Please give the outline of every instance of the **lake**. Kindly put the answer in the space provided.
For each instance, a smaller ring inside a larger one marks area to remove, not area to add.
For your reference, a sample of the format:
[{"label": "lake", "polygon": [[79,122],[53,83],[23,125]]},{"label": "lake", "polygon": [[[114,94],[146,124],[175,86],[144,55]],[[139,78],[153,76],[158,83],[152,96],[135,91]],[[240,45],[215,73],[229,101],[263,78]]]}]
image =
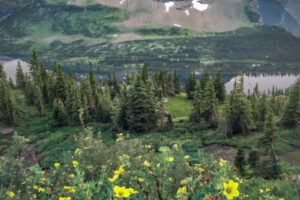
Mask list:
[{"label": "lake", "polygon": [[[297,74],[293,73],[283,73],[278,72],[274,73],[246,73],[244,76],[244,83],[245,93],[249,90],[253,90],[256,84],[258,84],[260,91],[264,91],[266,92],[271,91],[273,87],[282,90],[284,90],[288,88],[300,77],[300,73]],[[9,57],[1,57],[0,61],[3,65],[9,79],[9,76],[15,83],[15,76],[16,72],[17,62],[20,61],[22,67],[24,72],[29,72],[29,67],[27,62],[21,60],[8,58]],[[234,81],[239,79],[240,77],[238,73],[232,74],[225,73],[221,75],[224,81],[227,92],[229,92],[233,89]],[[126,79],[125,78],[126,73],[132,73],[136,71],[136,69],[111,69],[110,72],[115,74],[118,80]],[[179,76],[182,83],[184,84],[189,74],[193,72],[192,70],[175,70]],[[107,71],[101,71],[94,74],[100,79],[103,80],[107,78]],[[202,71],[195,71],[197,79],[200,79],[203,73]],[[86,77],[87,74],[79,73],[81,74],[76,74],[80,77]],[[149,69],[153,73],[159,70]]]}]

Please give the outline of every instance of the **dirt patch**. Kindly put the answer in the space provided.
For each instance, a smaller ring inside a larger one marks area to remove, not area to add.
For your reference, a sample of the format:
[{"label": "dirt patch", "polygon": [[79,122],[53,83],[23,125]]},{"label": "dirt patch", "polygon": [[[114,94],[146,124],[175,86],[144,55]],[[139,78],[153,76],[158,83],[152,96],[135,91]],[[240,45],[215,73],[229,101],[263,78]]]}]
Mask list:
[{"label": "dirt patch", "polygon": [[133,40],[140,40],[144,38],[139,35],[132,33],[124,33],[126,34],[114,35],[112,36],[117,39],[114,40],[115,43],[126,41]]},{"label": "dirt patch", "polygon": [[237,148],[232,147],[228,146],[224,146],[218,145],[214,144],[216,145],[210,145],[203,148],[204,149],[213,155],[213,157],[217,158],[218,159],[222,159],[220,158],[227,160],[231,162],[234,162],[234,160],[237,150]]},{"label": "dirt patch", "polygon": [[45,156],[46,152],[46,151],[41,152],[43,153],[37,154],[36,153],[36,146],[38,143],[34,144],[32,144],[28,145],[24,152],[22,152],[21,157],[25,158],[24,159],[24,168],[27,169],[38,164],[38,161]]}]

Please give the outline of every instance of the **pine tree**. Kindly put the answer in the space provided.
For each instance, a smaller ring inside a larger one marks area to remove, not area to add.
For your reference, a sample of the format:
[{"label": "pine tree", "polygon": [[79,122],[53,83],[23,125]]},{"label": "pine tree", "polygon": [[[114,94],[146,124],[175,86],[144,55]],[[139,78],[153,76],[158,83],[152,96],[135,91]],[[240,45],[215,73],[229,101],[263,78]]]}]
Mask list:
[{"label": "pine tree", "polygon": [[225,100],[226,95],[226,91],[224,82],[221,78],[221,72],[219,69],[214,80],[214,88],[216,93],[216,97],[220,103],[223,103]]},{"label": "pine tree", "polygon": [[257,150],[253,150],[249,152],[248,162],[251,168],[254,169],[257,167],[259,160],[259,155]]},{"label": "pine tree", "polygon": [[283,114],[282,121],[283,126],[287,128],[295,128],[298,126],[299,128],[300,114],[300,78],[299,78],[294,85],[290,88],[287,102],[284,108]]},{"label": "pine tree", "polygon": [[55,96],[57,99],[61,99],[62,102],[63,100],[63,103],[66,99],[66,86],[64,74],[62,71],[61,65],[58,65],[57,73],[54,75],[56,75],[55,86],[55,94],[56,92]]},{"label": "pine tree", "polygon": [[129,129],[135,132],[143,132],[151,130],[155,128],[157,124],[157,115],[155,111],[155,107],[154,96],[149,90],[149,87],[146,87],[143,82],[141,78],[141,75],[138,73],[133,83],[133,87],[129,89],[128,94],[128,101],[127,105],[128,110],[126,112],[127,124],[128,122]]},{"label": "pine tree", "polygon": [[195,72],[192,72],[194,73],[190,75],[187,80],[185,85],[185,89],[188,99],[193,99],[194,94],[193,96],[193,94],[195,90],[197,84]]},{"label": "pine tree", "polygon": [[38,106],[40,113],[41,116],[44,116],[45,113],[44,108],[44,102],[41,90],[37,85],[35,88],[35,94],[36,102]]},{"label": "pine tree", "polygon": [[119,93],[115,99],[114,98],[116,112],[115,121],[116,124],[120,127],[126,130],[130,127],[129,126],[127,120],[127,115],[126,113],[128,109],[128,92],[125,84],[124,84],[120,91],[120,95]]},{"label": "pine tree", "polygon": [[257,127],[260,131],[263,128],[264,124],[267,114],[270,109],[268,105],[267,98],[267,96],[265,92],[264,92],[260,98],[259,98],[257,106],[257,116],[255,117],[258,117],[253,119],[255,119],[257,124]]},{"label": "pine tree", "polygon": [[16,73],[16,84],[17,88],[24,90],[25,88],[25,76],[22,69],[20,62],[19,60],[18,63]]},{"label": "pine tree", "polygon": [[174,83],[174,88],[175,94],[179,94],[181,91],[181,82],[178,75],[177,74],[176,70],[174,73],[174,81],[173,85]]},{"label": "pine tree", "polygon": [[102,94],[98,96],[97,111],[96,113],[97,117],[97,121],[104,122],[111,122],[112,118],[112,111],[113,107],[110,95],[109,90],[108,88],[105,88]]},{"label": "pine tree", "polygon": [[217,125],[218,120],[217,113],[217,106],[215,93],[214,88],[214,84],[213,80],[210,75],[207,79],[207,81],[203,95],[203,104],[202,115],[205,121],[212,127],[218,126]]},{"label": "pine tree", "polygon": [[[222,125],[223,131],[224,136],[230,137],[236,134],[248,134],[255,126],[253,120],[253,113],[251,107],[250,101],[246,98],[244,91],[243,82],[243,76],[241,76],[240,82],[238,85],[235,81],[234,88],[228,96],[228,100],[227,100],[225,108],[226,108],[226,111],[222,112],[223,113],[222,120],[223,120],[220,124]],[[230,120],[228,120],[227,118],[228,115]]]},{"label": "pine tree", "polygon": [[37,84],[39,80],[38,81],[38,77],[37,75],[39,72],[39,63],[41,62],[39,62],[37,54],[35,49],[33,49],[32,53],[32,57],[30,63],[30,73],[33,80],[33,83],[36,84]]},{"label": "pine tree", "polygon": [[34,105],[35,101],[35,95],[36,97],[33,85],[31,80],[27,77],[26,79],[25,90],[25,99],[27,104],[30,105]]},{"label": "pine tree", "polygon": [[144,83],[145,85],[149,77],[148,66],[147,68],[147,63],[145,62],[142,68],[141,77]]},{"label": "pine tree", "polygon": [[2,79],[6,81],[6,74],[4,70],[3,66],[0,62],[0,79]]},{"label": "pine tree", "polygon": [[68,116],[65,109],[63,102],[62,103],[61,99],[55,99],[53,105],[53,117],[56,122],[58,126],[64,126],[68,124]]},{"label": "pine tree", "polygon": [[235,157],[234,164],[235,166],[239,171],[242,176],[244,174],[245,158],[245,154],[243,149],[241,148],[239,148]]},{"label": "pine tree", "polygon": [[10,124],[16,124],[17,122],[17,109],[16,105],[15,100],[12,95],[9,87],[5,79],[0,79],[0,112],[0,120],[3,120],[5,123]]},{"label": "pine tree", "polygon": [[194,122],[198,122],[198,123],[203,121],[204,120],[202,115],[203,111],[202,98],[202,92],[200,84],[197,84],[196,88],[194,92],[193,103],[193,111],[190,117],[190,120]]},{"label": "pine tree", "polygon": [[275,139],[276,139],[276,125],[274,120],[274,116],[272,112],[270,110],[265,121],[264,130],[264,135],[260,141],[261,142],[261,146],[264,150],[265,153],[267,153],[271,151],[272,145],[273,144]]}]

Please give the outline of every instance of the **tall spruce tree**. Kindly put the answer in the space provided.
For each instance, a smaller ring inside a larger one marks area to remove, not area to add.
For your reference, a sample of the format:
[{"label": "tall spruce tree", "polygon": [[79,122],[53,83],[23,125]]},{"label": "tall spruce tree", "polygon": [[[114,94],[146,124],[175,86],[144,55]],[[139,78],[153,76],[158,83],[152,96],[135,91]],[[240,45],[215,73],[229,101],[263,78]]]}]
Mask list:
[{"label": "tall spruce tree", "polygon": [[287,102],[284,108],[283,114],[282,121],[283,126],[287,128],[293,128],[300,127],[300,123],[299,125],[300,119],[300,78],[298,78],[298,79],[294,85],[290,88]]},{"label": "tall spruce tree", "polygon": [[23,71],[21,66],[20,61],[18,61],[16,73],[16,84],[17,88],[24,90],[25,88],[25,75]]},{"label": "tall spruce tree", "polygon": [[61,99],[55,99],[53,105],[53,117],[56,122],[58,126],[64,126],[68,124],[68,116],[63,103]]},{"label": "tall spruce tree", "polygon": [[6,73],[5,73],[3,65],[0,63],[0,79],[6,80]]},{"label": "tall spruce tree", "polygon": [[35,103],[35,93],[34,88],[32,82],[29,77],[27,77],[25,83],[25,100],[28,105],[34,105]]},{"label": "tall spruce tree", "polygon": [[225,100],[226,95],[226,91],[224,82],[221,78],[221,70],[219,69],[214,79],[214,87],[216,95],[216,97],[220,103],[223,103]]},{"label": "tall spruce tree", "polygon": [[235,157],[234,164],[236,168],[237,168],[241,175],[243,175],[245,171],[245,154],[243,149],[241,148],[239,148]]},{"label": "tall spruce tree", "polygon": [[17,122],[17,108],[14,97],[13,97],[11,93],[10,88],[7,83],[5,79],[0,79],[0,112],[0,120],[3,120],[5,123],[10,124],[16,124]]},{"label": "tall spruce tree", "polygon": [[178,75],[177,74],[176,70],[174,73],[174,78],[173,82],[174,86],[174,90],[175,94],[179,94],[181,91],[181,82]]},{"label": "tall spruce tree", "polygon": [[270,111],[269,111],[266,118],[264,128],[264,135],[260,141],[261,142],[261,146],[264,150],[265,153],[270,153],[270,152],[272,148],[272,143],[273,145],[275,138],[276,140],[276,129],[277,131],[276,125],[274,120],[274,116],[272,112]]},{"label": "tall spruce tree", "polygon": [[155,128],[157,124],[157,115],[155,111],[155,107],[154,96],[150,91],[148,91],[149,87],[145,86],[143,82],[139,73],[137,73],[135,80],[134,80],[132,88],[129,89],[128,94],[128,98],[126,116],[129,129],[135,132],[143,132],[151,130]]},{"label": "tall spruce tree", "polygon": [[195,90],[197,84],[195,72],[192,73],[194,74],[190,74],[190,75],[186,81],[185,88],[185,89],[187,96],[188,99],[193,99],[193,94]]},{"label": "tall spruce tree", "polygon": [[250,101],[246,98],[244,91],[243,82],[243,77],[242,75],[239,83],[238,85],[235,81],[234,88],[228,96],[227,98],[228,98],[225,108],[227,110],[224,110],[222,118],[223,121],[220,123],[222,127],[224,136],[229,137],[240,133],[245,134],[249,133],[250,131],[251,130],[255,128]]},{"label": "tall spruce tree", "polygon": [[58,99],[62,99],[60,100],[64,102],[66,99],[66,87],[65,76],[63,72],[62,71],[61,65],[58,65],[58,67],[57,71],[55,75],[56,75],[55,84],[55,97]]}]

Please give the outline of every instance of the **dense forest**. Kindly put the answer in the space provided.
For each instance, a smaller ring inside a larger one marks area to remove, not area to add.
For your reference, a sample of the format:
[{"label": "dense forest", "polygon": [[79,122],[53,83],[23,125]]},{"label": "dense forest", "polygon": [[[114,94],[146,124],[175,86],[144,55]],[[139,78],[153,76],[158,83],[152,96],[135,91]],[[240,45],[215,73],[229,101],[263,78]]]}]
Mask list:
[{"label": "dense forest", "polygon": [[[115,75],[109,73],[106,81],[99,81],[92,69],[86,77],[80,78],[71,72],[67,74],[62,71],[62,66],[54,61],[52,70],[47,70],[34,51],[30,63],[30,73],[25,75],[19,63],[16,75],[16,84],[7,78],[2,66],[0,64],[0,127],[14,126],[18,132],[5,142],[2,135],[0,174],[0,199],[113,199],[118,198],[145,199],[267,199],[296,199],[300,196],[299,185],[283,178],[295,176],[300,171],[299,166],[288,164],[278,159],[284,146],[281,137],[288,141],[294,147],[299,148],[299,139],[300,113],[300,78],[288,91],[274,90],[269,94],[260,91],[257,85],[253,91],[245,93],[243,75],[234,84],[234,89],[227,95],[220,71],[213,77],[208,71],[197,81],[195,73],[190,74],[184,86],[176,73],[163,71],[152,73],[148,71],[146,62],[136,73],[127,73],[126,78],[121,81],[116,79]],[[217,144],[230,145],[237,147],[234,161],[219,160],[199,150],[202,145]],[[187,96],[185,101],[191,103],[191,111],[187,120],[175,120],[176,116],[166,108],[172,98],[179,97],[183,94]],[[47,155],[28,164],[28,157],[37,154]],[[180,143],[180,137],[193,138],[189,143]],[[32,146],[36,148],[34,153],[29,151]],[[250,143],[244,139],[252,139]]]}]

